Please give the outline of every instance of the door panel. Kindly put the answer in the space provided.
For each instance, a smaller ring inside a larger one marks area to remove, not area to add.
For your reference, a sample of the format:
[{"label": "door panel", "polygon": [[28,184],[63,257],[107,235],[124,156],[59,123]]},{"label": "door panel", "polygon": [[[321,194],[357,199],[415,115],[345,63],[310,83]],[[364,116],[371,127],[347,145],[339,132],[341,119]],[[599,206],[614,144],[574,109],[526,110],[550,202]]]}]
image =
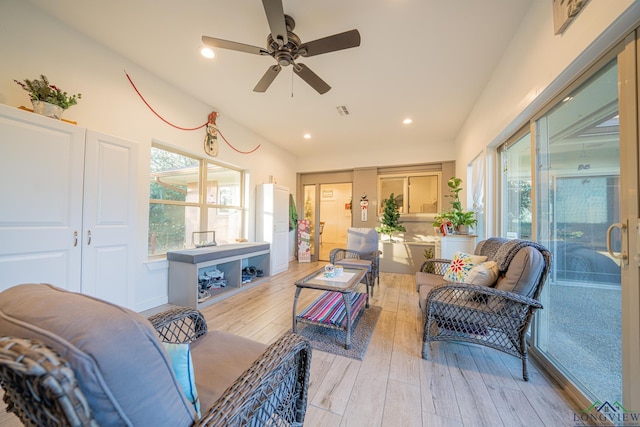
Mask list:
[{"label": "door panel", "polygon": [[80,291],[80,283],[83,173],[84,151],[84,129],[42,116],[6,106],[0,104],[0,134],[2,138],[0,145],[0,245],[0,291],[20,283],[45,282],[74,291]]},{"label": "door panel", "polygon": [[82,292],[98,297],[123,306],[132,307],[134,303],[134,263],[136,258],[135,247],[138,144],[129,141],[87,130],[84,203]]},{"label": "door panel", "polygon": [[[537,346],[552,363],[578,387],[592,401],[622,402],[622,360],[621,263],[608,254],[605,242],[609,225],[620,221],[621,213],[620,194],[620,141],[618,99],[618,62],[614,60],[605,65],[537,121],[535,128],[537,154],[538,241],[549,248],[553,255],[551,275],[541,297],[544,308],[540,313],[536,330]],[[620,251],[619,233],[612,245]]]},{"label": "door panel", "polygon": [[622,142],[620,154],[621,162],[621,223],[626,224],[626,230],[623,234],[622,247],[629,255],[622,270],[622,343],[623,395],[625,407],[638,411],[640,407],[640,328],[640,200],[638,196],[640,185],[640,155],[638,130],[640,125],[638,120],[639,116],[640,69],[638,62],[640,47],[638,29],[625,39],[624,50],[618,55],[619,69],[620,137]]}]

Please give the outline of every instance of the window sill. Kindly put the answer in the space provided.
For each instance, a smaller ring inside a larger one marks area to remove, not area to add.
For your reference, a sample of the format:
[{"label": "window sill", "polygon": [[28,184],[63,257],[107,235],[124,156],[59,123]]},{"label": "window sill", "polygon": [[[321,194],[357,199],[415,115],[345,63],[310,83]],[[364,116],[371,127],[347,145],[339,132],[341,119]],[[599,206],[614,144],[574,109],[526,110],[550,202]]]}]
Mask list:
[{"label": "window sill", "polygon": [[165,256],[161,258],[151,259],[149,259],[144,263],[145,267],[146,265],[147,271],[153,271],[164,270],[168,269],[168,262]]}]

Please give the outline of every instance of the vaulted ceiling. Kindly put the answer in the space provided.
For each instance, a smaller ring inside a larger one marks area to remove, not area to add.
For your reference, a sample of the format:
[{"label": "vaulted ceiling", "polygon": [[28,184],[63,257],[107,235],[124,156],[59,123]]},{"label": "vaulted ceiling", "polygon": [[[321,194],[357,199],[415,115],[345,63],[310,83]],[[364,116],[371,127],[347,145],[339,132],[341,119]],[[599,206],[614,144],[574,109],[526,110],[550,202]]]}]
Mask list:
[{"label": "vaulted ceiling", "polygon": [[[265,93],[254,92],[253,88],[274,61],[271,57],[217,49],[213,59],[203,58],[199,53],[204,35],[265,48],[270,29],[261,0],[190,0],[186,1],[144,0],[77,1],[73,0],[28,0],[46,12],[203,102],[276,144],[302,157],[312,146],[333,151],[353,143],[371,149],[391,143],[420,145],[452,143],[528,9],[529,0],[322,0],[283,0],[283,11],[295,19],[295,33],[305,42],[353,29],[359,30],[362,39],[359,47],[299,59],[331,86],[330,92],[320,95],[292,72],[292,66],[285,67]],[[339,115],[338,108],[345,105],[351,114]],[[401,122],[408,116],[414,121],[409,126]],[[302,139],[305,133],[311,134],[311,140]]]}]

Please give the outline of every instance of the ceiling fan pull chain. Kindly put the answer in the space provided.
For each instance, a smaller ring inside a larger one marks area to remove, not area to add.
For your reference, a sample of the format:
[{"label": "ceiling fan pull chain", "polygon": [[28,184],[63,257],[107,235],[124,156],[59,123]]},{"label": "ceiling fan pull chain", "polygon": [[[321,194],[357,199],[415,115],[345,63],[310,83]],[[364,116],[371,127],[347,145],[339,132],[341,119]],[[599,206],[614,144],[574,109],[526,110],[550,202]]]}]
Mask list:
[{"label": "ceiling fan pull chain", "polygon": [[294,81],[293,74],[294,74],[292,71],[291,76],[291,96],[293,99],[294,95],[294,91],[293,87],[294,85]]}]

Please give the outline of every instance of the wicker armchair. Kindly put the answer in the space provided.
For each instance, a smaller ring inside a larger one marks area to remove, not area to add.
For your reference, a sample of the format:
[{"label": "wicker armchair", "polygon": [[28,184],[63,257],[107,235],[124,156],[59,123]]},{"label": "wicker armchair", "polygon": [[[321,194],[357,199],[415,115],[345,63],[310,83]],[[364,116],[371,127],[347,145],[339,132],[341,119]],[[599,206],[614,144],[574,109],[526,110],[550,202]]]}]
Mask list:
[{"label": "wicker armchair", "polygon": [[369,273],[367,277],[369,284],[373,287],[375,279],[379,283],[379,274],[380,256],[381,252],[378,248],[378,234],[374,228],[352,228],[347,229],[347,248],[335,248],[330,251],[330,263],[338,265],[342,263],[357,265],[359,260],[368,262],[363,264],[360,268],[369,268],[370,261],[370,266]]},{"label": "wicker armchair", "polygon": [[487,255],[489,260],[497,261],[500,270],[497,282],[493,287],[474,284],[446,282],[442,277],[451,261],[438,259],[425,261],[416,280],[423,282],[419,289],[421,296],[420,304],[424,315],[423,358],[427,360],[429,343],[433,341],[461,341],[479,344],[496,349],[520,358],[522,362],[522,378],[527,382],[529,377],[527,368],[528,354],[526,339],[527,331],[535,311],[543,308],[538,299],[550,269],[551,253],[540,245],[528,241],[499,239],[494,238],[480,243],[475,251],[476,255]]},{"label": "wicker armchair", "polygon": [[[213,405],[202,408],[202,415],[199,419],[192,415],[180,419],[184,422],[167,421],[170,425],[227,426],[262,425],[302,426],[306,411],[311,351],[309,343],[297,334],[287,333],[267,347],[256,342],[257,348],[266,348],[242,374],[222,392]],[[4,400],[7,405],[7,411],[15,413],[25,425],[96,426],[113,422],[99,422],[101,415],[91,405],[89,396],[95,399],[95,389],[86,390],[82,371],[39,340],[0,336],[0,383],[5,391]],[[156,340],[175,343],[192,343],[206,339],[207,327],[205,319],[197,310],[179,307],[152,316],[148,319],[157,332]],[[145,377],[132,377],[125,387],[133,389],[133,396],[141,398],[138,383],[145,381]],[[215,336],[213,346],[223,346],[233,342],[235,335]],[[141,424],[133,418],[139,415],[124,414],[118,424]],[[126,357],[136,356],[123,349],[119,353],[121,360],[117,363],[127,363]],[[204,389],[209,378],[205,377],[196,382],[199,390]],[[168,409],[158,403],[154,410],[163,415]],[[207,371],[199,371],[197,356],[193,355],[196,375]],[[156,394],[159,401],[165,384],[160,384]],[[4,313],[0,302],[0,318],[13,319]],[[122,404],[124,397],[115,395],[114,400]],[[153,396],[147,396],[153,411],[153,401],[157,399]],[[218,360],[209,360],[211,366]]]}]

